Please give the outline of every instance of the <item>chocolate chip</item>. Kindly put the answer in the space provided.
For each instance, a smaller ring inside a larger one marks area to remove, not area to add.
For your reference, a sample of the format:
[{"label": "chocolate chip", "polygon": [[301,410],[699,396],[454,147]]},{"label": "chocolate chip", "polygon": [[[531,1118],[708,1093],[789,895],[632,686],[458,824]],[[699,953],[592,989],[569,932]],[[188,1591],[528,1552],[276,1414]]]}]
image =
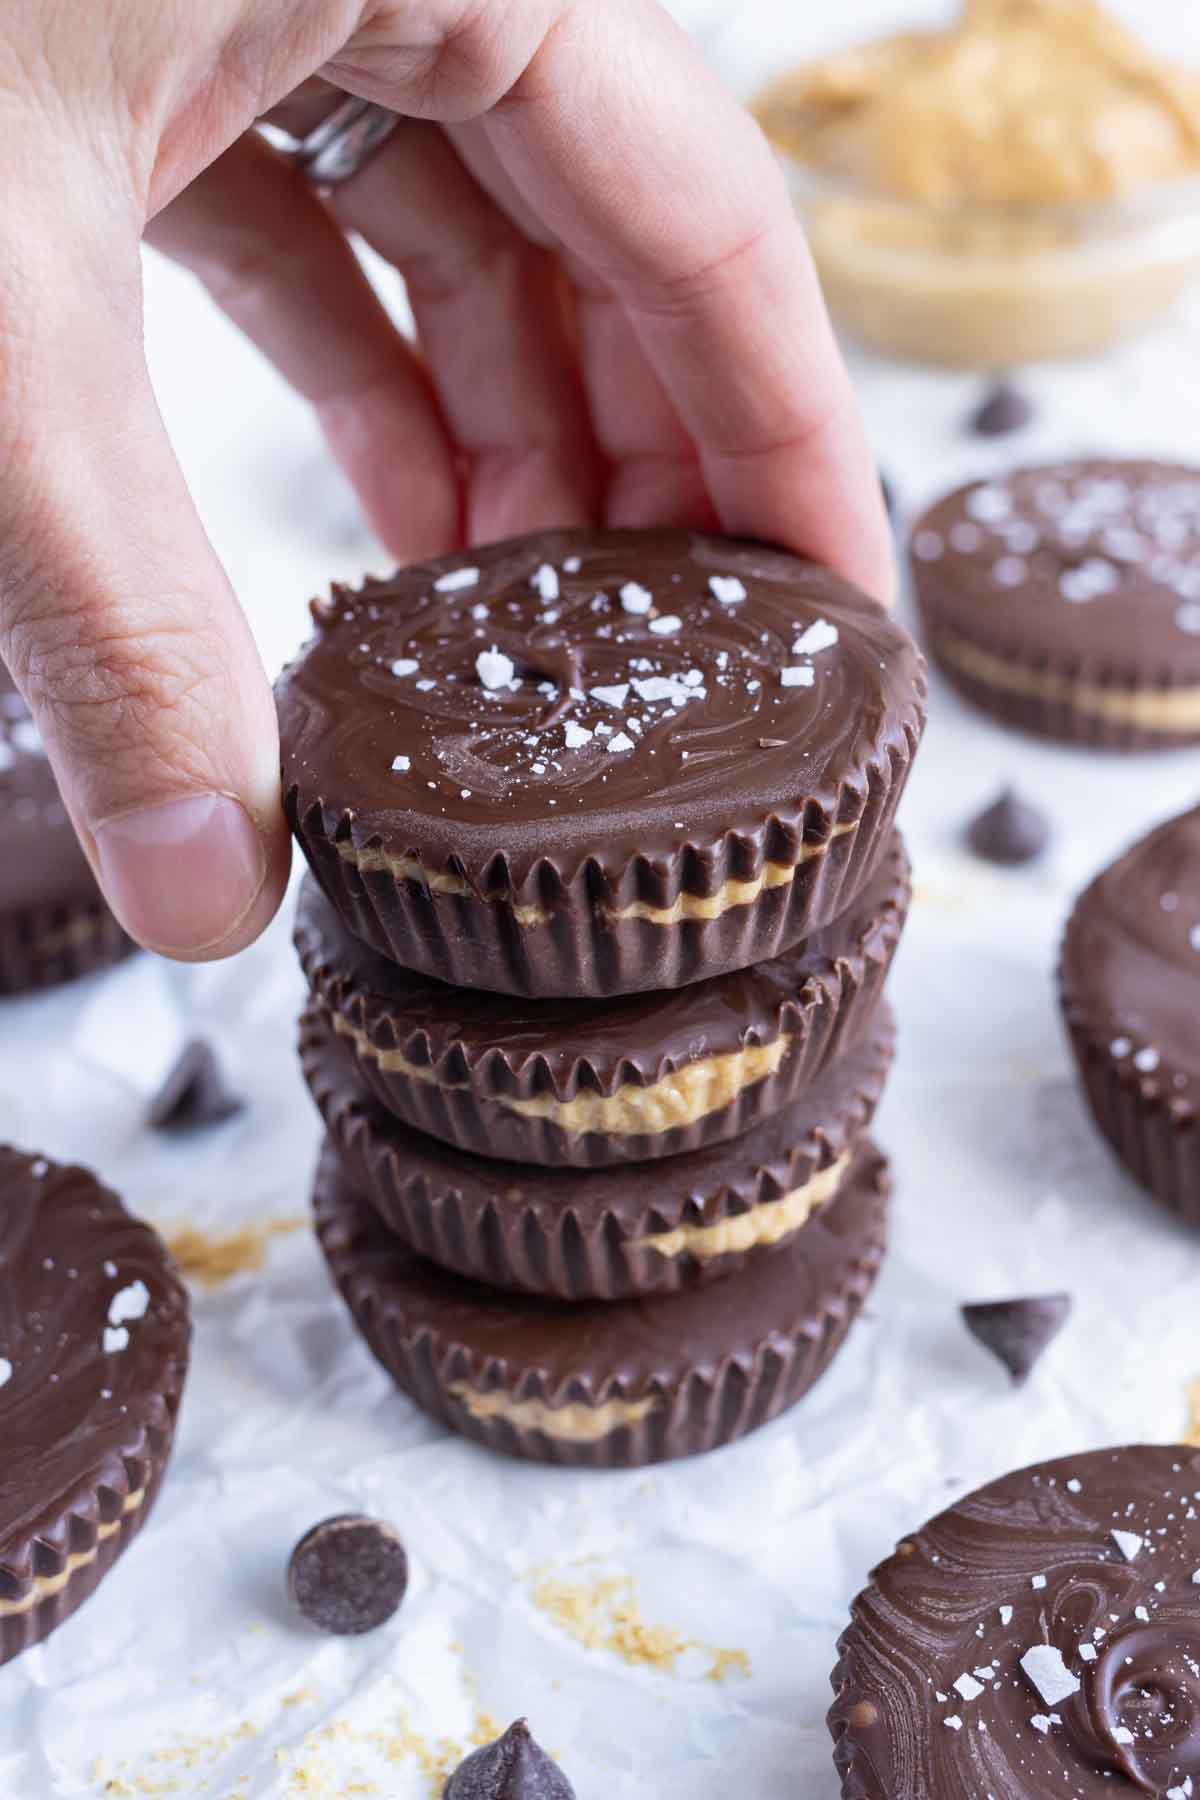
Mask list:
[{"label": "chocolate chip", "polygon": [[1009,381],[1001,380],[994,385],[969,421],[970,428],[975,434],[983,436],[1001,436],[1021,430],[1032,421],[1036,409],[1028,395]]},{"label": "chocolate chip", "polygon": [[974,1337],[999,1359],[1010,1372],[1014,1385],[1024,1385],[1038,1360],[1066,1322],[1072,1307],[1071,1295],[1059,1294],[964,1305],[961,1309],[965,1324]]},{"label": "chocolate chip", "polygon": [[187,1044],[163,1083],[148,1112],[148,1123],[152,1129],[167,1131],[185,1131],[222,1122],[244,1109],[245,1101],[227,1087],[212,1047],[205,1040],[195,1039]]},{"label": "chocolate chip", "polygon": [[443,1800],[576,1800],[574,1789],[557,1765],[536,1743],[525,1720],[518,1720],[498,1740],[475,1751],[451,1774],[443,1790]]},{"label": "chocolate chip", "polygon": [[1050,827],[1044,814],[1010,788],[1005,790],[969,824],[966,835],[969,846],[982,859],[1004,866],[1017,866],[1033,861],[1043,853],[1049,841]]},{"label": "chocolate chip", "polygon": [[314,1526],[295,1546],[288,1566],[288,1587],[291,1598],[304,1617],[319,1630],[336,1635],[358,1635],[377,1628],[393,1616],[403,1600],[408,1580],[408,1558],[399,1536],[389,1524],[365,1516],[348,1514],[331,1517]]}]

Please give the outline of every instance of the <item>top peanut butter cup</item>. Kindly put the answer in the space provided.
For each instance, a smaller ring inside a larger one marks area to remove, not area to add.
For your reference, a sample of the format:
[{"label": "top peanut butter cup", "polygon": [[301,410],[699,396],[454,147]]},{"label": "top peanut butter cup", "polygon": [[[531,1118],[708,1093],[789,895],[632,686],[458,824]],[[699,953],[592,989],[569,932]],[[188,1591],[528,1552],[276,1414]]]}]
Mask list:
[{"label": "top peanut butter cup", "polygon": [[771,548],[680,531],[543,533],[413,567],[316,606],[317,635],[278,682],[286,809],[324,890],[359,936],[401,964],[458,984],[537,996],[603,994],[676,986],[773,956],[831,919],[855,898],[883,850],[923,722],[924,666],[908,636],[879,606],[827,571]]}]

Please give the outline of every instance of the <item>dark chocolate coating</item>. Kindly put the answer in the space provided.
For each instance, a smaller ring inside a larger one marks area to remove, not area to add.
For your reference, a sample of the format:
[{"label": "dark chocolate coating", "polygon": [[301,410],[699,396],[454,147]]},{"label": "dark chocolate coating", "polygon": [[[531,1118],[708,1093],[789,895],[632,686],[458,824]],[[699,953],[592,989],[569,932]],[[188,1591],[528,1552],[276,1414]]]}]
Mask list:
[{"label": "dark chocolate coating", "polygon": [[791,1233],[748,1247],[701,1258],[691,1248],[666,1254],[645,1240],[690,1227],[712,1227],[780,1202],[851,1152],[870,1126],[890,1066],[894,1043],[894,1024],[885,1001],[865,1041],[830,1065],[797,1102],[769,1116],[743,1138],[651,1164],[581,1172],[486,1160],[439,1143],[392,1118],[363,1090],[348,1049],[321,1018],[307,1014],[301,1029],[301,1061],[307,1081],[338,1150],[386,1225],[428,1261],[501,1289],[538,1293],[566,1300],[616,1299],[672,1291],[722,1277],[753,1259],[772,1254]]},{"label": "dark chocolate coating", "polygon": [[1102,872],[1080,896],[1066,929],[1060,968],[1063,1007],[1087,1094],[1099,1127],[1131,1172],[1162,1204],[1200,1224],[1200,879],[1200,807],[1160,825]]},{"label": "dark chocolate coating", "polygon": [[[775,1254],[756,1260],[738,1275],[681,1293],[622,1301],[575,1303],[506,1295],[447,1273],[416,1257],[383,1225],[351,1174],[327,1146],[319,1166],[314,1199],[319,1240],[336,1283],[369,1347],[394,1380],[420,1407],[452,1429],[506,1454],[574,1466],[627,1467],[695,1454],[732,1442],[781,1413],[811,1388],[839,1349],[878,1273],[885,1246],[889,1192],[884,1161],[871,1146],[861,1148],[836,1198]],[[454,1391],[460,1382],[476,1393],[551,1406],[649,1403],[645,1417],[619,1424],[598,1440],[571,1440],[501,1417],[477,1418]]]},{"label": "dark chocolate coating", "polygon": [[969,420],[971,430],[977,435],[985,437],[1007,435],[1025,428],[1035,416],[1035,408],[1027,392],[1008,379],[997,381]]},{"label": "dark chocolate coating", "polygon": [[4,830],[6,851],[0,871],[0,995],[33,991],[108,966],[132,948],[107,908],[66,811],[35,726],[7,671],[0,665],[0,825]]},{"label": "dark chocolate coating", "polygon": [[[356,939],[313,881],[307,882],[300,903],[295,941],[319,1011],[342,1028],[343,1041],[354,1057],[359,1079],[388,1110],[415,1128],[478,1155],[548,1165],[598,1166],[672,1156],[740,1135],[780,1108],[790,1106],[833,1060],[858,1043],[874,1017],[908,909],[909,863],[896,835],[883,862],[846,915],[772,961],[680,989],[600,1000],[537,1001],[462,990],[399,969]],[[662,1105],[655,1130],[577,1130],[525,1108],[567,1104],[652,1086],[703,1062],[774,1045],[789,1040],[782,1059],[722,1105],[715,1102],[690,1119],[678,1104]],[[407,1067],[384,1069],[380,1058],[401,1055]],[[365,1034],[369,1049],[348,1033]]]},{"label": "dark chocolate coating", "polygon": [[[880,608],[830,574],[779,551],[686,532],[549,532],[415,567],[317,609],[318,636],[278,682],[286,809],[316,874],[353,929],[392,959],[458,985],[540,995],[626,992],[672,986],[768,957],[834,917],[852,899],[880,853],[923,722],[924,667],[907,634]],[[623,916],[632,905],[670,910],[682,897],[704,900],[798,864],[796,878],[756,891],[712,918]],[[476,661],[494,650],[512,660],[519,690],[486,687]],[[809,651],[795,646],[822,620],[838,641]],[[470,587],[449,593],[435,586],[466,566],[480,571]],[[723,604],[709,582],[745,597]],[[379,857],[406,859],[400,876]],[[670,636],[654,630],[662,620],[679,622]]]},{"label": "dark chocolate coating", "polygon": [[[1083,1454],[1012,1474],[963,1500],[902,1543],[855,1602],[834,1679],[836,1699],[829,1719],[847,1800],[1050,1800],[1116,1800],[1123,1794],[1180,1800],[1200,1784],[1200,1535],[1200,1455],[1192,1448],[1153,1446]],[[1027,1652],[1040,1646],[1060,1655],[1066,1671],[1059,1699],[1021,1667]]]},{"label": "dark chocolate coating", "polygon": [[450,1776],[443,1790],[443,1800],[576,1800],[574,1789],[557,1765],[536,1743],[525,1720],[518,1720],[498,1739],[472,1752]]},{"label": "dark chocolate coating", "polygon": [[205,1040],[195,1039],[186,1044],[151,1104],[146,1120],[152,1129],[171,1132],[184,1132],[221,1123],[243,1110],[246,1102],[228,1088],[212,1046]]},{"label": "dark chocolate coating", "polygon": [[333,1635],[360,1635],[378,1628],[394,1616],[404,1598],[408,1582],[408,1560],[404,1545],[393,1527],[384,1521],[361,1515],[336,1515],[313,1526],[295,1545],[288,1564],[288,1592],[295,1606],[314,1628]]},{"label": "dark chocolate coating", "polygon": [[955,661],[962,648],[988,653],[1024,685],[1050,678],[1100,691],[1123,707],[1132,696],[1170,696],[1200,688],[1200,469],[1145,461],[1096,460],[1019,470],[1004,478],[968,484],[941,500],[918,521],[912,533],[913,572],[930,654],[965,696],[1008,723],[1049,736],[1120,749],[1181,746],[1200,740],[1200,725],[1174,728],[1083,710],[1067,696],[1012,691]]},{"label": "dark chocolate coating", "polygon": [[[0,1149],[0,1501],[0,1663],[47,1636],[84,1600],[146,1519],[167,1460],[187,1365],[190,1332],[187,1296],[160,1239],[82,1168],[59,1166],[6,1147]],[[5,1610],[29,1598],[38,1582],[51,1584],[29,1608]],[[141,1494],[141,1503],[126,1509],[126,1497]]]},{"label": "dark chocolate coating", "polygon": [[1021,866],[1037,859],[1047,847],[1050,833],[1046,814],[1008,787],[970,823],[966,834],[971,850],[982,859],[1001,866]]},{"label": "dark chocolate coating", "polygon": [[1024,1385],[1041,1356],[1064,1326],[1072,1307],[1071,1297],[1063,1293],[1048,1295],[964,1304],[961,1310],[966,1327],[978,1341],[1002,1362],[1009,1372],[1015,1385]]}]

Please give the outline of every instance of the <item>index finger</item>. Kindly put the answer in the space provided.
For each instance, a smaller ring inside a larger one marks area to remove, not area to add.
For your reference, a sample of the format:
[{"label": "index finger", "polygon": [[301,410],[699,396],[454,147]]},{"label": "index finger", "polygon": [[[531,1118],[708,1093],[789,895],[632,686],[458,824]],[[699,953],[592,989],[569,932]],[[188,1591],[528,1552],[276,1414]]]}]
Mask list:
[{"label": "index finger", "polygon": [[757,125],[708,69],[692,44],[653,0],[607,0],[567,10],[519,80],[483,125],[503,169],[565,247],[618,295],[644,349],[694,442],[722,528],[784,544],[828,564],[885,601],[894,589],[891,541],[874,462],[809,254],[776,160]]}]

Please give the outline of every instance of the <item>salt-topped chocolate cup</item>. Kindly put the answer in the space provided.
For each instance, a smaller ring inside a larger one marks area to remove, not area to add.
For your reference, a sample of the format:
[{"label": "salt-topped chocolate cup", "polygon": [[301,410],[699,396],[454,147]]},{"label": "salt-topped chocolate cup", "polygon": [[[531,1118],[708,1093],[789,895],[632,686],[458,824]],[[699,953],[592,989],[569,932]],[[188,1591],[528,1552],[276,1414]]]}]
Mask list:
[{"label": "salt-topped chocolate cup", "polygon": [[1086,1096],[1096,1124],[1128,1171],[1156,1200],[1191,1223],[1200,1226],[1200,812],[1199,807],[1157,827],[1098,875],[1077,901],[1066,929],[1059,968],[1061,1002]]},{"label": "salt-topped chocolate cup", "polygon": [[967,699],[1006,724],[1047,737],[1118,750],[1180,747],[1200,742],[1200,468],[1146,461],[1093,460],[1030,468],[960,488],[930,509],[914,526],[910,549],[925,643],[932,660]]},{"label": "salt-topped chocolate cup", "polygon": [[1134,1796],[1189,1800],[1200,1787],[1200,1510],[1200,1456],[1194,1448],[1158,1445],[1084,1453],[1010,1474],[969,1496],[903,1541],[855,1602],[833,1681],[836,1698],[829,1718],[844,1800],[1048,1800],[1134,1800]]},{"label": "salt-topped chocolate cup", "polygon": [[885,1163],[872,1146],[861,1147],[835,1200],[813,1217],[786,1247],[722,1281],[686,1291],[633,1300],[571,1303],[501,1293],[450,1274],[417,1257],[381,1221],[351,1173],[329,1147],[321,1159],[315,1193],[317,1233],[333,1278],[374,1356],[418,1406],[452,1429],[506,1455],[572,1466],[629,1467],[706,1452],[739,1439],[795,1404],[825,1372],[861,1310],[885,1255],[889,1189]]},{"label": "salt-topped chocolate cup", "polygon": [[303,1072],[336,1149],[384,1223],[410,1247],[437,1265],[497,1288],[577,1301],[669,1293],[739,1272],[749,1260],[776,1253],[836,1196],[877,1107],[892,1059],[896,1032],[885,1002],[864,1041],[837,1059],[797,1100],[769,1115],[745,1136],[647,1166],[635,1164],[585,1171],[492,1160],[446,1146],[394,1119],[363,1089],[345,1042],[311,1009],[302,1022],[300,1048]]},{"label": "salt-topped chocolate cup", "polygon": [[884,857],[856,900],[837,921],[771,961],[665,992],[572,1001],[525,1000],[460,989],[399,969],[358,940],[311,881],[300,903],[296,940],[316,1005],[352,1059],[359,1079],[387,1110],[421,1131],[478,1155],[546,1165],[603,1166],[672,1156],[738,1136],[800,1097],[829,1064],[862,1038],[875,1014],[908,909],[910,872],[899,834],[894,834]]},{"label": "salt-topped chocolate cup", "polygon": [[108,909],[67,814],[36,727],[7,670],[0,666],[0,822],[5,832],[6,853],[0,871],[0,996],[36,991],[107,967],[126,955],[132,946]]},{"label": "salt-topped chocolate cup", "polygon": [[169,1455],[188,1361],[190,1333],[188,1299],[163,1242],[88,1172],[0,1146],[0,1613],[0,1664],[44,1639],[89,1597],[144,1523],[153,1505]]},{"label": "salt-topped chocolate cup", "polygon": [[278,682],[285,803],[293,828],[321,884],[354,932],[388,958],[449,983],[533,996],[587,996],[670,988],[772,957],[836,917],[856,897],[882,854],[923,721],[924,665],[907,635],[881,608],[830,574],[780,551],[682,532],[559,531],[508,542],[402,571],[316,608],[317,636]]}]

